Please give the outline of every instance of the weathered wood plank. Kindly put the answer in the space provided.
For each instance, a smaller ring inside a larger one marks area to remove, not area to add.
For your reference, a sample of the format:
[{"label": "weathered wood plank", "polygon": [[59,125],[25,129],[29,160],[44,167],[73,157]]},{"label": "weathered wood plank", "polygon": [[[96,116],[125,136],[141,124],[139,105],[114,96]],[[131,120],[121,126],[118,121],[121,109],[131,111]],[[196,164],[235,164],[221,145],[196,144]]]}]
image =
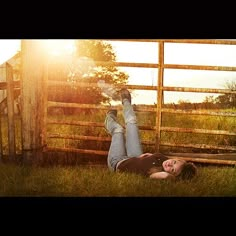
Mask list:
[{"label": "weathered wood plank", "polygon": [[46,51],[41,40],[22,40],[22,81],[21,85],[22,97],[22,146],[23,158],[26,163],[31,163],[41,157],[43,148],[45,144],[43,139],[44,135],[45,124],[45,109],[46,105],[45,103],[46,90],[47,66],[47,62]]},{"label": "weathered wood plank", "polygon": [[6,71],[7,89],[7,105],[8,123],[8,137],[9,155],[9,160],[13,161],[15,158],[16,147],[15,136],[15,131],[14,112],[14,90],[13,75],[13,71],[11,66],[9,65],[11,64],[6,63]]}]

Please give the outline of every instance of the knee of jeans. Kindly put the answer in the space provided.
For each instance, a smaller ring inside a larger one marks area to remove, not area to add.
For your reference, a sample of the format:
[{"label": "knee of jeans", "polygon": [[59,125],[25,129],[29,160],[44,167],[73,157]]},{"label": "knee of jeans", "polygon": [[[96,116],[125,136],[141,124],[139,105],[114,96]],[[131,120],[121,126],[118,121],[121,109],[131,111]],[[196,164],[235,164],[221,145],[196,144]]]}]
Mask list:
[{"label": "knee of jeans", "polygon": [[126,125],[128,123],[133,124],[137,124],[137,120],[136,117],[132,117],[128,119],[126,119],[125,123],[126,121]]},{"label": "knee of jeans", "polygon": [[116,127],[113,131],[113,133],[124,133],[124,131],[123,127],[120,126]]}]

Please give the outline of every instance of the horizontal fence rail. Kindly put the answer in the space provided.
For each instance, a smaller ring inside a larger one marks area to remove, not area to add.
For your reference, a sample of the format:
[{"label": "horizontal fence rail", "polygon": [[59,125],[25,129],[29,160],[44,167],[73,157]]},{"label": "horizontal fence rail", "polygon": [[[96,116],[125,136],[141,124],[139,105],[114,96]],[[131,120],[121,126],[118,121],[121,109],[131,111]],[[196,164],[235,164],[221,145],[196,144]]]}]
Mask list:
[{"label": "horizontal fence rail", "polygon": [[214,40],[208,39],[210,40],[204,39],[205,40],[191,39],[180,39],[176,40],[172,39],[163,39],[165,40],[157,39],[122,39],[113,39],[108,41],[116,41],[133,42],[153,42],[160,43],[158,42],[171,43],[181,43],[188,44],[186,43],[195,44],[214,44],[231,45],[236,45],[236,40]]},{"label": "horizontal fence rail", "polygon": [[[227,89],[221,89],[201,88],[194,88],[178,87],[174,87],[166,86],[161,88],[164,91],[169,91],[186,92],[190,92],[209,93],[213,93],[232,94],[236,94],[236,91],[234,91]],[[120,88],[124,88],[136,90],[150,90],[155,91],[157,90],[157,86],[133,85],[117,85],[116,87],[122,89]],[[64,86],[71,87],[71,85],[69,82],[57,81],[49,81],[48,84],[50,86]],[[73,84],[73,86],[78,87],[97,87],[97,84],[95,83],[79,83],[77,84]]]}]

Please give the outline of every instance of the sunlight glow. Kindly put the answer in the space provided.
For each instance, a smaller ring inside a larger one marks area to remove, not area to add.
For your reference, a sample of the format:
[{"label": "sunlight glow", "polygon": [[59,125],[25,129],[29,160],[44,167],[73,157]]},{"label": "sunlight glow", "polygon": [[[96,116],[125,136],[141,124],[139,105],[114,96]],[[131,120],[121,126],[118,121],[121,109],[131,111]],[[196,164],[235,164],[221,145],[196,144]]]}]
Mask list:
[{"label": "sunlight glow", "polygon": [[20,44],[21,40],[0,40],[0,65],[15,55],[20,49]]},{"label": "sunlight glow", "polygon": [[74,53],[75,49],[74,40],[42,40],[45,46],[47,51],[48,51],[49,55],[57,56],[66,55],[70,55]]},{"label": "sunlight glow", "polygon": [[[50,57],[61,56],[68,56],[73,54],[75,50],[74,40],[55,40],[48,39],[44,40],[40,40],[42,44],[41,46],[45,49]],[[0,40],[0,64],[4,63],[5,62],[15,55],[17,52],[21,50],[21,40]]]}]

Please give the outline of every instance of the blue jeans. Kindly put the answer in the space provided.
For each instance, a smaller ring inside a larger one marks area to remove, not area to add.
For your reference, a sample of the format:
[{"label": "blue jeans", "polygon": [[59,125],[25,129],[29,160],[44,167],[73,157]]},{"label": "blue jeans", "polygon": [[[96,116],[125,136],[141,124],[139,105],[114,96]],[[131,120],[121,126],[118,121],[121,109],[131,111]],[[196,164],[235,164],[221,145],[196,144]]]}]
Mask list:
[{"label": "blue jeans", "polygon": [[129,99],[125,99],[123,102],[123,116],[125,121],[126,127],[126,138],[124,135],[124,131],[118,123],[116,123],[117,127],[117,133],[116,131],[112,133],[112,136],[110,148],[108,153],[108,157],[107,161],[108,163],[108,167],[111,171],[115,171],[115,167],[117,163],[118,162],[124,159],[140,156],[143,153],[139,135],[139,131],[137,125],[137,120],[132,106],[128,100]]}]

